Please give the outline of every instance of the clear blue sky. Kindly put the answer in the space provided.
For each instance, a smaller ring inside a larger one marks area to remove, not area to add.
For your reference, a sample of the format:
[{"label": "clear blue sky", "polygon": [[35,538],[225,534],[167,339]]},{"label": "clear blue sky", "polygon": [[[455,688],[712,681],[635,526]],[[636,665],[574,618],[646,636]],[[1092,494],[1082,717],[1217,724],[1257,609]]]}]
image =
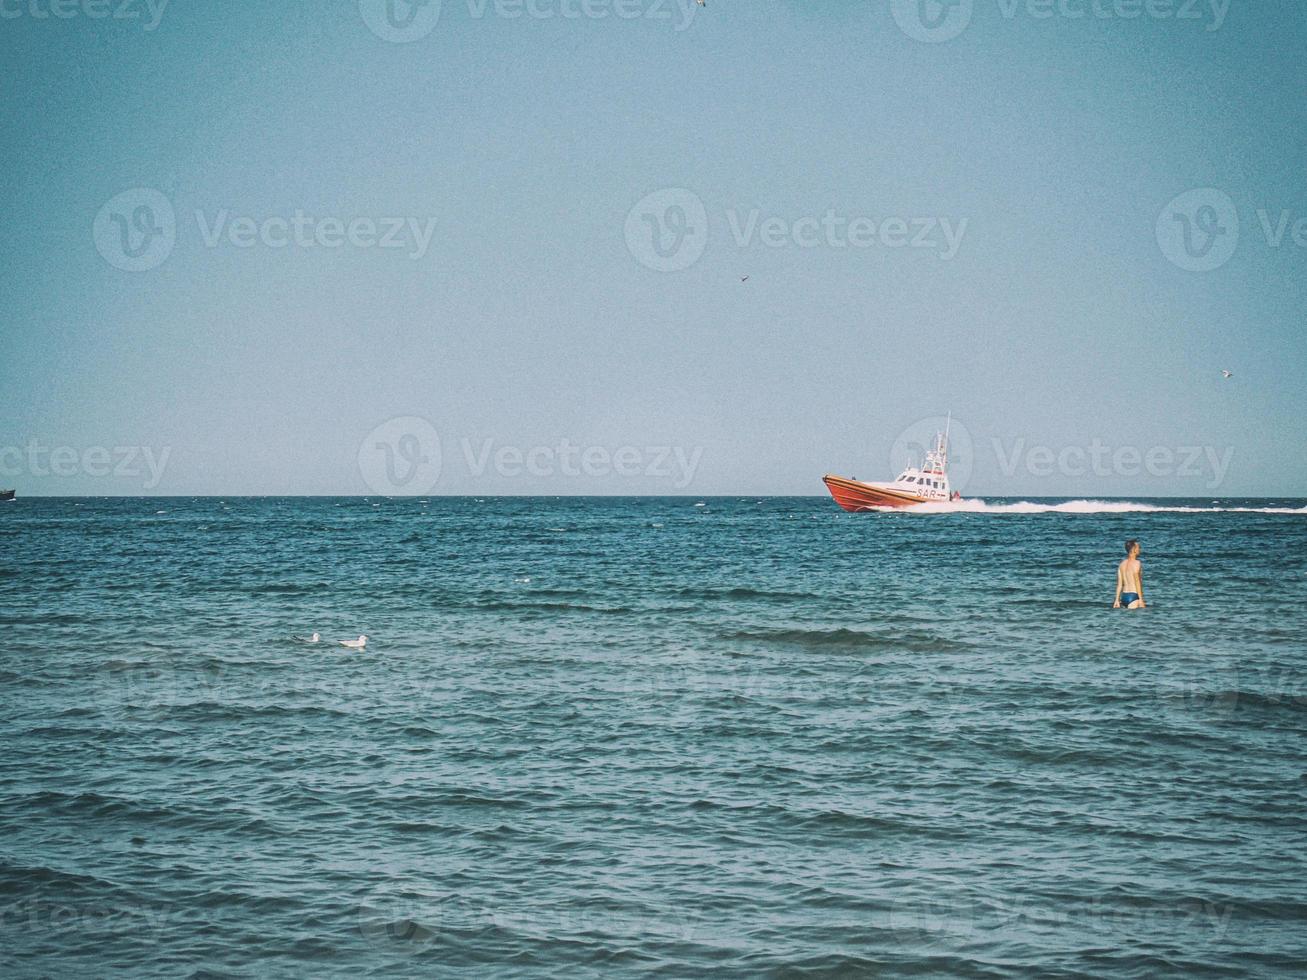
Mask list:
[{"label": "clear blue sky", "polygon": [[[891,446],[919,420],[951,410],[973,442],[968,493],[1064,495],[1307,495],[1306,249],[1291,229],[1307,212],[1307,8],[1298,2],[1234,0],[1218,25],[1211,0],[1193,6],[1200,19],[1052,14],[1009,0],[976,0],[961,34],[933,44],[901,31],[890,2],[710,2],[686,24],[679,0],[667,0],[670,19],[614,17],[614,0],[591,0],[607,17],[504,17],[475,0],[445,0],[433,30],[408,44],[381,40],[354,1],[260,4],[172,0],[151,31],[143,19],[45,16],[51,0],[6,0],[0,19],[3,274],[0,289],[0,482],[26,493],[363,493],[375,488],[358,459],[369,433],[395,416],[429,419],[443,450],[435,493],[820,493],[823,472],[890,477]],[[429,246],[417,248],[206,245],[205,232],[223,213],[232,218],[435,219]],[[967,223],[956,255],[877,242],[861,247],[738,244],[731,224],[770,219],[934,218]],[[668,187],[692,190],[708,217],[703,254],[679,272],[649,269],[626,241],[627,215],[644,196]],[[106,262],[97,214],[130,188],[153,188],[175,209],[175,244],[159,266],[135,273]],[[1167,203],[1200,187],[1221,190],[1237,214],[1239,246],[1218,268],[1199,272],[1169,258],[1157,227],[1180,228]],[[1034,446],[1088,451],[1095,446],[1233,452],[1218,485],[1173,463],[1134,475],[1128,461],[1105,474],[1043,471],[1020,456]],[[632,474],[567,475],[557,457],[539,456],[536,476],[475,459],[489,451],[560,446],[636,450]],[[105,475],[86,450],[134,446],[169,455],[159,479]],[[62,477],[29,462],[31,444],[76,452]],[[691,480],[679,480],[648,451],[668,445],[697,460]],[[1264,234],[1257,212],[1290,217],[1278,248]],[[536,0],[537,11],[581,10],[580,0]],[[644,14],[662,0],[622,0]]]}]

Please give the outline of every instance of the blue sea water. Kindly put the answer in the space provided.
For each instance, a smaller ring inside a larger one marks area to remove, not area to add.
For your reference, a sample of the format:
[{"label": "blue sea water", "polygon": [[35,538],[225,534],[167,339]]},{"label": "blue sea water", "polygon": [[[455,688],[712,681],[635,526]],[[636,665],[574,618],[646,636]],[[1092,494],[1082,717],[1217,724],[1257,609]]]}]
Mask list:
[{"label": "blue sea water", "polygon": [[[1303,501],[997,502],[962,513],[844,515],[826,498],[721,499],[21,499],[0,509],[0,975],[262,976],[1109,976],[1293,976],[1307,967],[1307,512]],[[1147,611],[1112,612],[1114,569],[1126,537],[1142,539]],[[369,635],[366,653],[290,639],[317,630],[328,640]]]}]

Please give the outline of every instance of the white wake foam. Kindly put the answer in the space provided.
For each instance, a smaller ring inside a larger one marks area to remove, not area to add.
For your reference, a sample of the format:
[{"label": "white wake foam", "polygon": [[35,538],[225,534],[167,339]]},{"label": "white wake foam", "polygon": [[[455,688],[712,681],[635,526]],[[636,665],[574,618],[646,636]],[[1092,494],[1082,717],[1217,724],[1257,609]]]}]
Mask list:
[{"label": "white wake foam", "polygon": [[[1072,514],[1157,513],[1248,513],[1294,515],[1307,516],[1307,507],[1297,508],[1273,507],[1175,506],[1149,504],[1125,501],[1076,500],[1053,504],[1024,501],[1012,503],[990,504],[978,498],[951,503],[928,503],[900,509],[903,513],[924,514],[977,513],[992,514],[1032,514],[1049,513]],[[879,510],[895,510],[895,508],[875,508]]]}]

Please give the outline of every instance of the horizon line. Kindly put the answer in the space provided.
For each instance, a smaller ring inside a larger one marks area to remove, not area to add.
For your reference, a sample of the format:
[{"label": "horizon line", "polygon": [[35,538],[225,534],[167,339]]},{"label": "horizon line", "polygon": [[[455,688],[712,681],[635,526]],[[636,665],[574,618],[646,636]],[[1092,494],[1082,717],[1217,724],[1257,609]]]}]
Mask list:
[{"label": "horizon line", "polygon": [[[732,499],[749,497],[771,499],[830,499],[828,494],[749,493],[738,492],[703,494],[670,493],[664,494],[603,494],[499,493],[439,493],[394,495],[371,493],[238,493],[106,494],[53,494],[35,493],[16,496],[13,501],[33,499],[54,500],[218,499],[358,499],[415,500],[438,499],[459,500],[492,498],[497,499]],[[1121,501],[1148,500],[1307,500],[1307,495],[1238,494],[1212,497],[1206,494],[1194,496],[1136,494],[1132,495],[1013,494],[976,494],[963,500],[1008,499],[1046,499]]]}]

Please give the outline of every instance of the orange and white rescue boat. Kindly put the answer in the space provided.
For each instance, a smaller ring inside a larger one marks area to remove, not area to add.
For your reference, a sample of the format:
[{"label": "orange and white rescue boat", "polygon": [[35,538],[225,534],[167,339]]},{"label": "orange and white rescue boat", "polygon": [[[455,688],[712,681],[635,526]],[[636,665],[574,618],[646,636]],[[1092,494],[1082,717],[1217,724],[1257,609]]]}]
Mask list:
[{"label": "orange and white rescue boat", "polygon": [[948,450],[948,431],[938,434],[934,448],[928,451],[921,466],[908,465],[895,480],[888,482],[867,482],[829,474],[822,478],[836,503],[846,511],[859,512],[908,507],[924,504],[943,504],[960,502],[962,496],[951,489],[947,472]]}]

